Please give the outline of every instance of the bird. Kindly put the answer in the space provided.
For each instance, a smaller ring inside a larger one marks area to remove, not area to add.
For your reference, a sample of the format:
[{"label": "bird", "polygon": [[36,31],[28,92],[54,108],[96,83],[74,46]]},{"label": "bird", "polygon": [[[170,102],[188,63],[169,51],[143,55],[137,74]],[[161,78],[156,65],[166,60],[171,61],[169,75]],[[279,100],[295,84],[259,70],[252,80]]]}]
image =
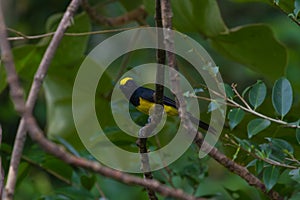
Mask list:
[{"label": "bird", "polygon": [[[119,86],[122,92],[132,105],[139,111],[148,115],[149,115],[149,111],[155,104],[155,91],[149,88],[139,86],[134,80],[132,77],[124,77],[126,78],[122,78],[119,82]],[[163,96],[163,102],[164,112],[169,116],[177,116],[178,114],[178,109],[176,105],[176,102],[170,98],[166,96]],[[209,130],[209,125],[206,123],[196,118],[189,113],[188,113],[190,121],[195,124],[199,127],[205,130]]]}]

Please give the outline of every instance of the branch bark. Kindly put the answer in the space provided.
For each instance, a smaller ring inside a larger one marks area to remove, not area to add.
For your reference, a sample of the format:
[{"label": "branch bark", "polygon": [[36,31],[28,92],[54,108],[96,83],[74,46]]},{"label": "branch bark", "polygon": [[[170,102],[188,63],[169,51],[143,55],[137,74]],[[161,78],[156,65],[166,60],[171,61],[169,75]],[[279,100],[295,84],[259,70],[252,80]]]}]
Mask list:
[{"label": "branch bark", "polygon": [[[61,40],[66,30],[70,25],[71,20],[80,4],[80,0],[73,0],[69,5],[45,53],[35,75],[33,83],[30,90],[26,104],[27,112],[32,113],[38,94],[47,71],[52,59]],[[22,116],[18,129],[15,141],[9,169],[7,183],[6,183],[4,199],[8,199],[9,200],[13,198],[14,190],[16,182],[18,167],[21,157],[24,145],[26,138],[26,131],[25,120]],[[21,99],[24,101],[23,97],[23,93],[19,86],[15,69],[13,62],[13,58],[11,54],[12,53],[4,52],[6,55],[3,56],[8,56],[6,62],[9,70],[8,75],[8,81],[11,86],[12,96],[15,96],[18,101],[15,105],[18,112],[23,113],[26,106],[22,104]],[[6,28],[1,34],[1,44],[4,46],[0,49],[7,51],[10,49],[9,44],[6,40]],[[1,28],[5,28],[5,24],[1,24]],[[4,22],[2,17],[2,21]]]},{"label": "branch bark", "polygon": [[195,139],[195,142],[199,148],[204,147],[204,150],[209,150],[205,152],[209,154],[208,155],[214,159],[219,163],[232,172],[236,174],[245,180],[248,184],[257,188],[269,196],[270,199],[279,200],[283,200],[284,198],[279,195],[280,194],[273,190],[268,191],[266,190],[266,186],[261,182],[262,181],[248,171],[248,169],[243,166],[240,165],[230,159],[216,148],[215,147],[211,147],[210,144],[206,143],[203,139],[198,133]]},{"label": "branch bark", "polygon": [[[225,155],[209,144],[204,141],[201,133],[196,130],[197,132],[195,139],[195,142],[200,149],[203,144],[205,149],[210,156],[222,165],[232,172],[238,175],[246,181],[247,181],[249,185],[254,186],[259,189],[264,193],[268,195],[271,199],[278,200],[284,200],[276,191],[272,190],[268,192],[264,184],[255,176],[248,171],[247,168],[236,163],[230,159]],[[162,0],[162,7],[163,25],[166,30],[164,33],[165,40],[165,44],[168,49],[174,49],[173,32],[169,31],[172,27],[172,12],[171,7],[170,0]],[[179,86],[179,77],[178,73],[171,74],[172,87],[174,91],[173,92],[176,96],[180,103],[179,110],[179,114],[183,124],[185,124],[186,129],[190,132],[196,131],[187,118],[186,106],[183,102],[183,96]],[[176,59],[174,53],[168,52],[167,56],[168,58],[168,65],[176,70]]]},{"label": "branch bark", "polygon": [[82,6],[83,8],[91,19],[97,23],[103,25],[110,26],[114,26],[112,27],[118,26],[125,25],[133,21],[137,21],[141,23],[139,24],[144,24],[143,22],[145,19],[147,15],[147,13],[144,8],[145,7],[141,6],[121,16],[115,17],[106,17],[99,14],[97,12],[94,8],[89,5],[88,0],[82,0]]},{"label": "branch bark", "polygon": [[[144,171],[146,170],[147,172],[144,172],[144,177],[147,179],[153,179],[152,173],[150,167],[147,148],[147,138],[153,131],[162,118],[163,108],[163,104],[164,86],[158,83],[164,83],[164,69],[163,65],[165,64],[166,54],[165,50],[161,49],[157,49],[156,52],[157,67],[156,80],[156,86],[154,98],[156,104],[154,108],[154,113],[151,113],[149,117],[150,122],[141,129],[139,135],[146,137],[138,139],[137,143],[139,147],[141,155],[142,167]],[[162,22],[161,9],[161,5],[160,0],[156,0],[156,6],[155,19],[157,28],[163,28]],[[155,193],[151,188],[147,188],[148,196],[150,200],[156,200],[158,199]],[[157,33],[157,42],[159,43],[163,41],[163,36],[162,31],[158,30]],[[161,105],[160,110],[156,105]]]},{"label": "branch bark", "polygon": [[[22,117],[24,121],[26,127],[32,139],[38,143],[45,151],[57,157],[67,163],[74,166],[78,167],[82,167],[86,168],[103,175],[120,181],[128,184],[132,184],[139,185],[144,187],[153,189],[153,190],[158,192],[165,196],[169,196],[180,199],[195,200],[196,198],[192,196],[186,194],[181,190],[169,188],[154,180],[147,180],[123,173],[122,172],[105,167],[98,163],[77,157],[69,153],[59,146],[45,138],[43,133],[38,126],[35,120],[30,111],[25,105],[25,101],[23,98],[23,90],[19,83],[18,76],[16,72],[12,54],[9,43],[7,39],[6,27],[5,25],[1,7],[0,8],[0,43],[2,58],[7,73],[7,77],[10,88],[11,93],[11,97],[15,107]],[[71,3],[75,13],[79,0],[73,0]],[[45,63],[50,63],[52,57],[46,59]],[[38,77],[40,81],[43,81],[42,77]],[[38,86],[36,90],[40,90]]]}]

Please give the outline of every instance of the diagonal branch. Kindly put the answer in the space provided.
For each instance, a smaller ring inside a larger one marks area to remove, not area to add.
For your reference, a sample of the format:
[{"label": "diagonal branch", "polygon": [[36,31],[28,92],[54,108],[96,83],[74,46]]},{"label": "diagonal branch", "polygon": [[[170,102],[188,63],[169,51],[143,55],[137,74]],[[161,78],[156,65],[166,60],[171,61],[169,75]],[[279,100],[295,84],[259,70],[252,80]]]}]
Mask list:
[{"label": "diagonal branch", "polygon": [[108,26],[119,26],[127,24],[133,21],[141,22],[141,24],[145,24],[143,22],[145,19],[147,15],[147,13],[144,7],[142,6],[139,7],[121,16],[115,17],[106,17],[99,14],[97,12],[94,8],[89,5],[88,0],[82,0],[82,4],[81,4],[83,8],[91,19],[97,23],[100,24]]},{"label": "diagonal branch", "polygon": [[[259,189],[266,194],[272,199],[283,199],[276,191],[272,190],[268,192],[264,184],[255,176],[247,170],[247,168],[236,163],[230,159],[220,151],[203,140],[203,135],[198,131],[194,140],[198,147],[201,148],[201,147],[214,159],[229,170],[238,175],[246,181],[251,185]],[[166,30],[164,31],[165,43],[167,49],[175,49],[174,47],[173,32],[171,31],[172,27],[172,10],[170,0],[162,0],[162,7],[163,25]],[[192,126],[187,118],[186,105],[182,103],[183,102],[183,96],[179,86],[179,77],[178,73],[174,73],[176,74],[171,75],[172,85],[174,92],[173,92],[176,96],[181,104],[179,108],[179,114],[183,124],[184,124],[189,132],[195,132],[194,127]],[[168,65],[173,68],[176,69],[176,63],[175,65],[176,59],[174,53],[169,51],[167,55],[168,59]]]},{"label": "diagonal branch", "polygon": [[181,190],[177,189],[173,189],[166,186],[155,180],[144,179],[115,170],[101,165],[100,163],[92,161],[77,157],[69,153],[62,148],[52,142],[48,140],[44,137],[42,132],[37,125],[36,122],[32,116],[26,118],[26,123],[30,132],[29,133],[33,140],[39,143],[42,148],[47,152],[57,157],[67,163],[74,166],[78,167],[82,167],[93,171],[106,177],[109,177],[127,184],[132,184],[142,186],[153,190],[160,193],[164,196],[168,196],[180,199],[192,200],[196,200],[196,198],[185,193]]},{"label": "diagonal branch", "polygon": [[[52,142],[45,138],[44,133],[40,129],[37,124],[29,109],[25,106],[25,102],[22,95],[23,94],[23,90],[19,83],[18,76],[16,72],[10,47],[9,42],[8,44],[6,29],[1,8],[0,10],[0,39],[1,51],[2,57],[7,74],[7,78],[9,83],[11,93],[11,97],[14,104],[20,114],[21,114],[26,127],[27,128],[32,139],[38,143],[45,151],[59,158],[65,162],[71,165],[78,167],[82,167],[86,168],[103,175],[120,181],[124,183],[131,184],[139,185],[148,188],[152,189],[160,193],[165,196],[168,196],[180,199],[191,200],[196,200],[196,198],[192,196],[186,194],[181,190],[169,188],[154,180],[150,180],[142,179],[138,177],[126,174],[119,171],[108,168],[103,166],[97,162],[91,161],[81,158],[75,156],[69,153],[61,147]],[[70,3],[74,6],[75,11],[80,0],[74,0]]]},{"label": "diagonal branch", "polygon": [[[35,104],[39,91],[42,85],[42,83],[52,59],[61,40],[66,30],[70,25],[70,22],[80,4],[80,0],[73,0],[69,5],[45,53],[35,75],[33,83],[30,90],[26,104],[27,112],[32,113],[33,108]],[[18,167],[26,138],[26,129],[24,117],[22,117],[18,129],[11,158],[10,166],[8,174],[8,177],[5,189],[5,197],[8,199],[12,199],[16,182]],[[17,106],[16,110],[23,114],[25,106],[22,104],[21,99],[23,102],[23,93],[18,84],[17,77],[11,53],[2,52],[8,55],[6,62],[8,72],[7,74],[9,84],[11,87],[12,95],[19,101],[14,105]],[[1,43],[3,47],[1,47],[2,51],[9,51],[10,49],[9,44],[6,40],[6,33],[5,24],[1,24],[1,31],[4,27],[3,33],[1,35],[2,40]]]},{"label": "diagonal branch", "polygon": [[270,197],[270,199],[277,200],[283,200],[283,196],[282,198],[277,192],[273,190],[267,191],[266,187],[263,182],[251,173],[249,172],[247,168],[238,164],[219,151],[218,149],[205,142],[202,137],[198,134],[195,138],[195,142],[199,148],[204,147],[203,150],[211,157],[226,168],[232,172],[236,174],[245,180],[250,185],[255,187],[259,189]]}]

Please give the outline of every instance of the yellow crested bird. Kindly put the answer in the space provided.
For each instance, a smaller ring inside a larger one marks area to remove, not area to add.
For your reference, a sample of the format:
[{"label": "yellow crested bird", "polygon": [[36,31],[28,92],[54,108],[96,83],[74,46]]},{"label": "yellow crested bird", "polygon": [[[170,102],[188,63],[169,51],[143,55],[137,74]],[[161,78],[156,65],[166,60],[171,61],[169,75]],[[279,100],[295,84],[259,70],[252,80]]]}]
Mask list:
[{"label": "yellow crested bird", "polygon": [[[137,110],[146,114],[149,115],[149,109],[151,109],[155,104],[154,98],[155,92],[154,90],[147,88],[138,86],[134,80],[130,77],[125,77],[119,82],[120,86],[120,88],[123,93],[133,106],[135,106]],[[165,96],[163,98],[163,104],[165,113],[170,116],[174,116],[178,115],[178,109],[175,101]],[[208,124],[202,121],[197,119],[190,114],[189,115],[190,119],[193,123],[198,124],[199,127],[205,130],[208,130],[209,126]]]}]

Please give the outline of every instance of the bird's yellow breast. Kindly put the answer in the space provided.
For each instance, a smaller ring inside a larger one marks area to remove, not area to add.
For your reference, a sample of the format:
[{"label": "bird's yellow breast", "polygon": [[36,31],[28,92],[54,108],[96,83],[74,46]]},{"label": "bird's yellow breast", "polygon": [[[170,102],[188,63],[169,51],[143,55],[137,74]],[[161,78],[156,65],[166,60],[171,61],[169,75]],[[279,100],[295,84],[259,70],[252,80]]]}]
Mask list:
[{"label": "bird's yellow breast", "polygon": [[[153,107],[155,104],[155,103],[148,101],[140,97],[139,100],[139,104],[136,108],[140,111],[148,115],[149,115],[149,109]],[[165,105],[164,106],[164,111],[168,114],[166,115],[174,116],[178,115],[178,110],[175,108],[171,106]]]}]

